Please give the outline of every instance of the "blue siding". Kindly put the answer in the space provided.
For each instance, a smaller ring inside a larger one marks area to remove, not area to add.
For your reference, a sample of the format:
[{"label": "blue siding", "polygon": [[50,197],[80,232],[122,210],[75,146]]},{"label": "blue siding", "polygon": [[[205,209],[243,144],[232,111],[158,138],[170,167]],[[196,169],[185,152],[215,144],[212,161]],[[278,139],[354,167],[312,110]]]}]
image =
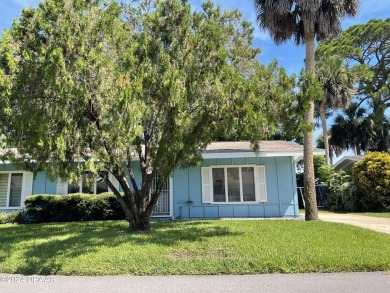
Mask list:
[{"label": "blue siding", "polygon": [[[292,157],[255,157],[251,158],[206,159],[205,159],[199,167],[188,168],[184,169],[176,169],[173,174],[173,209],[172,213],[173,217],[192,218],[213,218],[246,217],[296,217],[299,215],[295,175],[295,164]],[[232,204],[202,204],[202,195],[201,166],[206,167],[218,165],[264,165],[266,173],[267,197],[267,202],[248,204],[244,203]],[[56,194],[56,183],[51,181],[44,172],[39,172],[34,179],[33,186],[33,194]],[[141,183],[141,173],[139,167],[139,162],[134,162],[133,167],[137,183],[140,188]],[[17,170],[12,164],[0,164],[0,171],[13,171]]]},{"label": "blue siding", "polygon": [[[300,214],[297,205],[297,199],[295,173],[295,166],[291,157],[256,157],[252,158],[205,159],[200,167],[182,170],[182,169],[175,170],[173,177],[174,179],[173,197],[174,203],[173,217],[208,218],[241,217],[296,217]],[[203,204],[201,190],[201,167],[206,167],[218,165],[247,165],[264,165],[266,172],[267,195],[268,199],[266,203],[244,204],[246,203],[232,204]]]},{"label": "blue siding", "polygon": [[38,172],[33,182],[33,188],[32,193],[35,194],[55,194],[56,192],[56,183],[52,182],[47,176],[44,172]]},{"label": "blue siding", "polygon": [[0,164],[0,171],[16,171],[18,170],[14,165],[10,164]]}]

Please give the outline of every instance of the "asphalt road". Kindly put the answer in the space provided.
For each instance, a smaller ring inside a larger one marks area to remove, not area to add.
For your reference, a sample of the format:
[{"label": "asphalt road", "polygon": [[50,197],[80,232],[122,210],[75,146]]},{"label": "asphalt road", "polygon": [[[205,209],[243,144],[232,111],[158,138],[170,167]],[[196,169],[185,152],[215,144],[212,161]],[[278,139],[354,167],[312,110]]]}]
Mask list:
[{"label": "asphalt road", "polygon": [[123,292],[172,293],[176,292],[180,293],[191,292],[201,293],[208,292],[212,293],[223,292],[281,292],[285,293],[300,292],[320,293],[324,292],[339,293],[346,293],[350,292],[357,293],[363,292],[390,293],[390,272],[365,272],[363,273],[338,273],[316,274],[282,274],[248,275],[194,276],[149,276],[145,277],[131,276],[102,276],[98,277],[66,276],[49,276],[0,274],[0,292],[12,293],[17,292],[41,293],[50,292],[61,293],[70,292],[74,293],[81,292]]}]

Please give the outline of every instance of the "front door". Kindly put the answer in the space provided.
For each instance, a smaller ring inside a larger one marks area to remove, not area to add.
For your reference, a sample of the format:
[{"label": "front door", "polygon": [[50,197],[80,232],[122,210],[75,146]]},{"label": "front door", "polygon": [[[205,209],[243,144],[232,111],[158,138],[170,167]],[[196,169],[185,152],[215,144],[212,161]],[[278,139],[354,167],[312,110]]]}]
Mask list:
[{"label": "front door", "polygon": [[[166,216],[170,216],[171,214],[171,183],[169,178],[165,183],[157,203],[156,207],[155,207],[153,212],[153,216],[159,216],[157,217]],[[156,173],[153,179],[152,185],[151,188],[151,193],[153,193],[156,189],[156,188],[159,178],[158,174]]]}]

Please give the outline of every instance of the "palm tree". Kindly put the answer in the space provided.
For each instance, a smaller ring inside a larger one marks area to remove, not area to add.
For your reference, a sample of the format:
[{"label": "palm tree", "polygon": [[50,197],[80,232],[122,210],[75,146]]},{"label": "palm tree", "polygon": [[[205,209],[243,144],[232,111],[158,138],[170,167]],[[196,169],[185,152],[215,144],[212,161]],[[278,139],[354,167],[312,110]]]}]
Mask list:
[{"label": "palm tree", "polygon": [[[254,0],[255,7],[259,24],[263,29],[267,29],[277,44],[284,42],[294,37],[296,44],[305,43],[306,49],[306,71],[315,74],[314,47],[315,36],[318,42],[319,41],[336,34],[338,34],[341,30],[340,22],[345,15],[356,16],[359,0],[341,0],[337,1],[327,0]],[[305,171],[304,175],[305,217],[306,220],[318,220],[318,215],[315,190],[315,184],[313,158],[313,130],[305,134],[304,141],[304,165]],[[310,106],[304,118],[308,123],[313,124],[314,102],[310,102]]]},{"label": "palm tree", "polygon": [[316,74],[322,86],[324,93],[321,100],[317,100],[315,104],[318,109],[320,116],[323,133],[323,139],[325,152],[326,164],[330,167],[330,151],[328,133],[326,122],[326,108],[334,109],[341,108],[345,108],[348,106],[356,91],[353,86],[354,82],[353,74],[344,63],[342,59],[335,56],[328,56],[319,61]]},{"label": "palm tree", "polygon": [[334,125],[331,126],[330,130],[332,134],[330,140],[330,144],[343,150],[353,149],[355,155],[361,155],[361,152],[369,150],[375,136],[375,126],[372,117],[366,115],[366,109],[360,108],[358,103],[351,103],[350,106],[335,118]]},{"label": "palm tree", "polygon": [[[335,156],[337,156],[336,157],[341,155],[344,149],[341,148],[337,146],[330,144],[329,145],[329,153],[330,165],[333,165],[333,160]],[[316,147],[319,148],[325,148],[325,145],[323,135],[320,135],[316,140]],[[332,132],[328,131],[328,139],[331,140],[331,133]]]}]

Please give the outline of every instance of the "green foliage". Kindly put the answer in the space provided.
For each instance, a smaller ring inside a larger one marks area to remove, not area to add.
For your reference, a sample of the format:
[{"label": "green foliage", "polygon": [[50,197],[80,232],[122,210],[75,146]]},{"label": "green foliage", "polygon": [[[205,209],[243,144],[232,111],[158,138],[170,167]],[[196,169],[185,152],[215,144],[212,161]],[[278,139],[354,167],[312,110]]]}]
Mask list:
[{"label": "green foliage", "polygon": [[389,80],[390,68],[389,64],[390,46],[390,19],[372,19],[368,23],[352,26],[344,31],[340,37],[331,39],[319,45],[316,51],[317,56],[325,59],[335,55],[343,58],[357,77],[359,81],[358,98],[360,102],[367,101],[372,111],[371,118],[374,122],[375,129],[373,132],[374,138],[369,147],[371,150],[384,151],[390,151],[389,139],[390,123],[385,114],[386,109],[390,106],[389,100],[390,88]]},{"label": "green foliage", "polygon": [[326,183],[327,187],[326,192],[326,203],[325,208],[332,211],[342,211],[347,212],[352,211],[356,211],[358,207],[358,199],[356,196],[356,189],[354,185],[351,181],[351,176],[347,174],[342,170],[335,172],[332,168],[325,165],[320,168],[320,177],[322,182]]},{"label": "green foliage", "polygon": [[[323,90],[322,85],[315,75],[309,71],[302,71],[299,78],[298,87],[299,87],[298,100],[299,108],[303,109],[305,113],[308,111],[311,102],[321,99],[323,95]],[[313,130],[313,123],[308,123],[307,121],[301,123],[300,130],[305,133]]]},{"label": "green foliage", "polygon": [[4,213],[0,213],[0,224],[15,223],[24,223],[23,215],[23,211],[12,211],[14,212]]},{"label": "green foliage", "polygon": [[368,151],[374,139],[375,129],[374,121],[366,113],[366,109],[360,108],[358,103],[354,102],[349,105],[349,107],[335,117],[334,125],[332,125],[330,130],[332,134],[330,140],[331,145],[340,149],[346,150],[348,149],[353,150],[356,155],[360,155],[362,151]]},{"label": "green foliage", "polygon": [[341,30],[340,22],[346,15],[351,16],[355,16],[357,12],[359,1],[355,0],[341,0],[337,2],[315,1],[281,0],[277,1],[255,0],[254,2],[256,10],[257,18],[261,27],[266,29],[270,32],[271,36],[277,44],[281,43],[293,38],[297,44],[304,43],[307,41],[307,35],[311,33],[315,34],[317,41],[323,40],[333,35],[337,35]]},{"label": "green foliage", "polygon": [[[268,129],[276,128],[278,117],[288,117],[284,109],[295,109],[294,78],[288,75],[273,62],[268,68],[258,63],[257,56],[261,50],[252,47],[253,26],[242,19],[239,11],[223,11],[209,2],[203,3],[201,12],[193,12],[187,1],[146,1],[120,6],[117,1],[45,0],[36,8],[25,9],[0,41],[1,76],[0,89],[9,102],[7,123],[0,125],[0,133],[7,134],[6,145],[18,147],[20,156],[10,156],[11,160],[35,171],[43,169],[53,178],[77,178],[87,169],[97,175],[102,170],[107,170],[118,180],[126,198],[122,198],[107,176],[106,179],[134,228],[147,230],[150,217],[165,182],[176,167],[185,167],[200,163],[202,150],[217,136],[229,135],[237,130],[243,131],[258,149],[257,142],[268,134]],[[149,198],[150,186],[155,173],[159,174],[160,184]],[[134,177],[133,162],[142,170],[142,181],[139,185]],[[84,163],[74,167],[75,160]],[[130,183],[126,179],[125,173],[130,174]]]},{"label": "green foliage", "polygon": [[332,179],[336,172],[335,172],[333,168],[328,166],[325,164],[324,164],[320,166],[318,170],[318,178],[321,184],[326,184]]},{"label": "green foliage", "polygon": [[124,213],[115,197],[112,193],[103,193],[98,195],[82,194],[72,194],[63,196],[57,195],[36,195],[25,198],[25,208],[26,218],[31,222],[47,222],[80,221],[109,220],[124,219]]},{"label": "green foliage", "polygon": [[390,210],[390,154],[382,152],[369,152],[358,162],[353,166],[352,173],[352,177],[357,190],[361,207],[365,211],[371,211]]},{"label": "green foliage", "polygon": [[315,178],[319,178],[319,171],[322,166],[326,165],[325,159],[324,156],[320,155],[315,155],[314,157],[313,155],[313,160],[314,168]]},{"label": "green foliage", "polygon": [[[331,144],[329,145],[330,149],[329,153],[331,164],[332,166],[333,158],[342,154],[343,150],[343,149],[338,146]],[[323,148],[325,147],[324,143],[324,139],[323,135],[319,135],[316,140],[316,147],[319,148]],[[328,134],[328,139],[331,139],[332,135],[331,131],[329,129]]]},{"label": "green foliage", "polygon": [[348,106],[355,93],[354,85],[355,81],[355,77],[352,70],[349,70],[348,66],[344,63],[343,59],[337,56],[330,56],[330,57],[319,59],[317,63],[316,75],[322,86],[323,91],[323,95],[321,99],[316,101],[315,104],[317,111],[320,117],[323,133],[323,140],[327,165],[331,166],[332,151],[329,145],[328,130],[326,119],[327,119],[327,110],[333,110],[339,108],[344,108]]},{"label": "green foliage", "polygon": [[[313,160],[314,168],[315,178],[319,178],[319,168],[324,165],[326,165],[324,156],[320,155],[315,155],[314,157],[313,155]],[[303,171],[304,173],[303,164],[303,160],[299,160],[297,163],[298,174],[301,174]],[[300,186],[304,186],[302,185],[297,185]],[[303,180],[302,183],[303,185]]]},{"label": "green foliage", "polygon": [[342,170],[336,172],[333,168],[324,164],[318,168],[318,177],[321,184],[326,184],[326,193],[325,209],[333,211],[343,211],[345,212],[356,211],[358,207],[358,199],[356,195],[356,189],[354,185],[351,180],[351,176]]},{"label": "green foliage", "polygon": [[316,69],[316,75],[319,80],[323,90],[323,95],[321,100],[317,101],[317,107],[322,107],[321,103],[327,108],[335,109],[340,108],[345,108],[350,102],[356,92],[354,88],[354,84],[356,81],[356,74],[351,70],[348,67],[344,60],[336,55],[334,56],[327,56],[322,59],[318,58]]},{"label": "green foliage", "polygon": [[386,218],[390,218],[390,212],[363,212],[359,213],[354,213],[354,214],[366,216],[373,217]]}]

